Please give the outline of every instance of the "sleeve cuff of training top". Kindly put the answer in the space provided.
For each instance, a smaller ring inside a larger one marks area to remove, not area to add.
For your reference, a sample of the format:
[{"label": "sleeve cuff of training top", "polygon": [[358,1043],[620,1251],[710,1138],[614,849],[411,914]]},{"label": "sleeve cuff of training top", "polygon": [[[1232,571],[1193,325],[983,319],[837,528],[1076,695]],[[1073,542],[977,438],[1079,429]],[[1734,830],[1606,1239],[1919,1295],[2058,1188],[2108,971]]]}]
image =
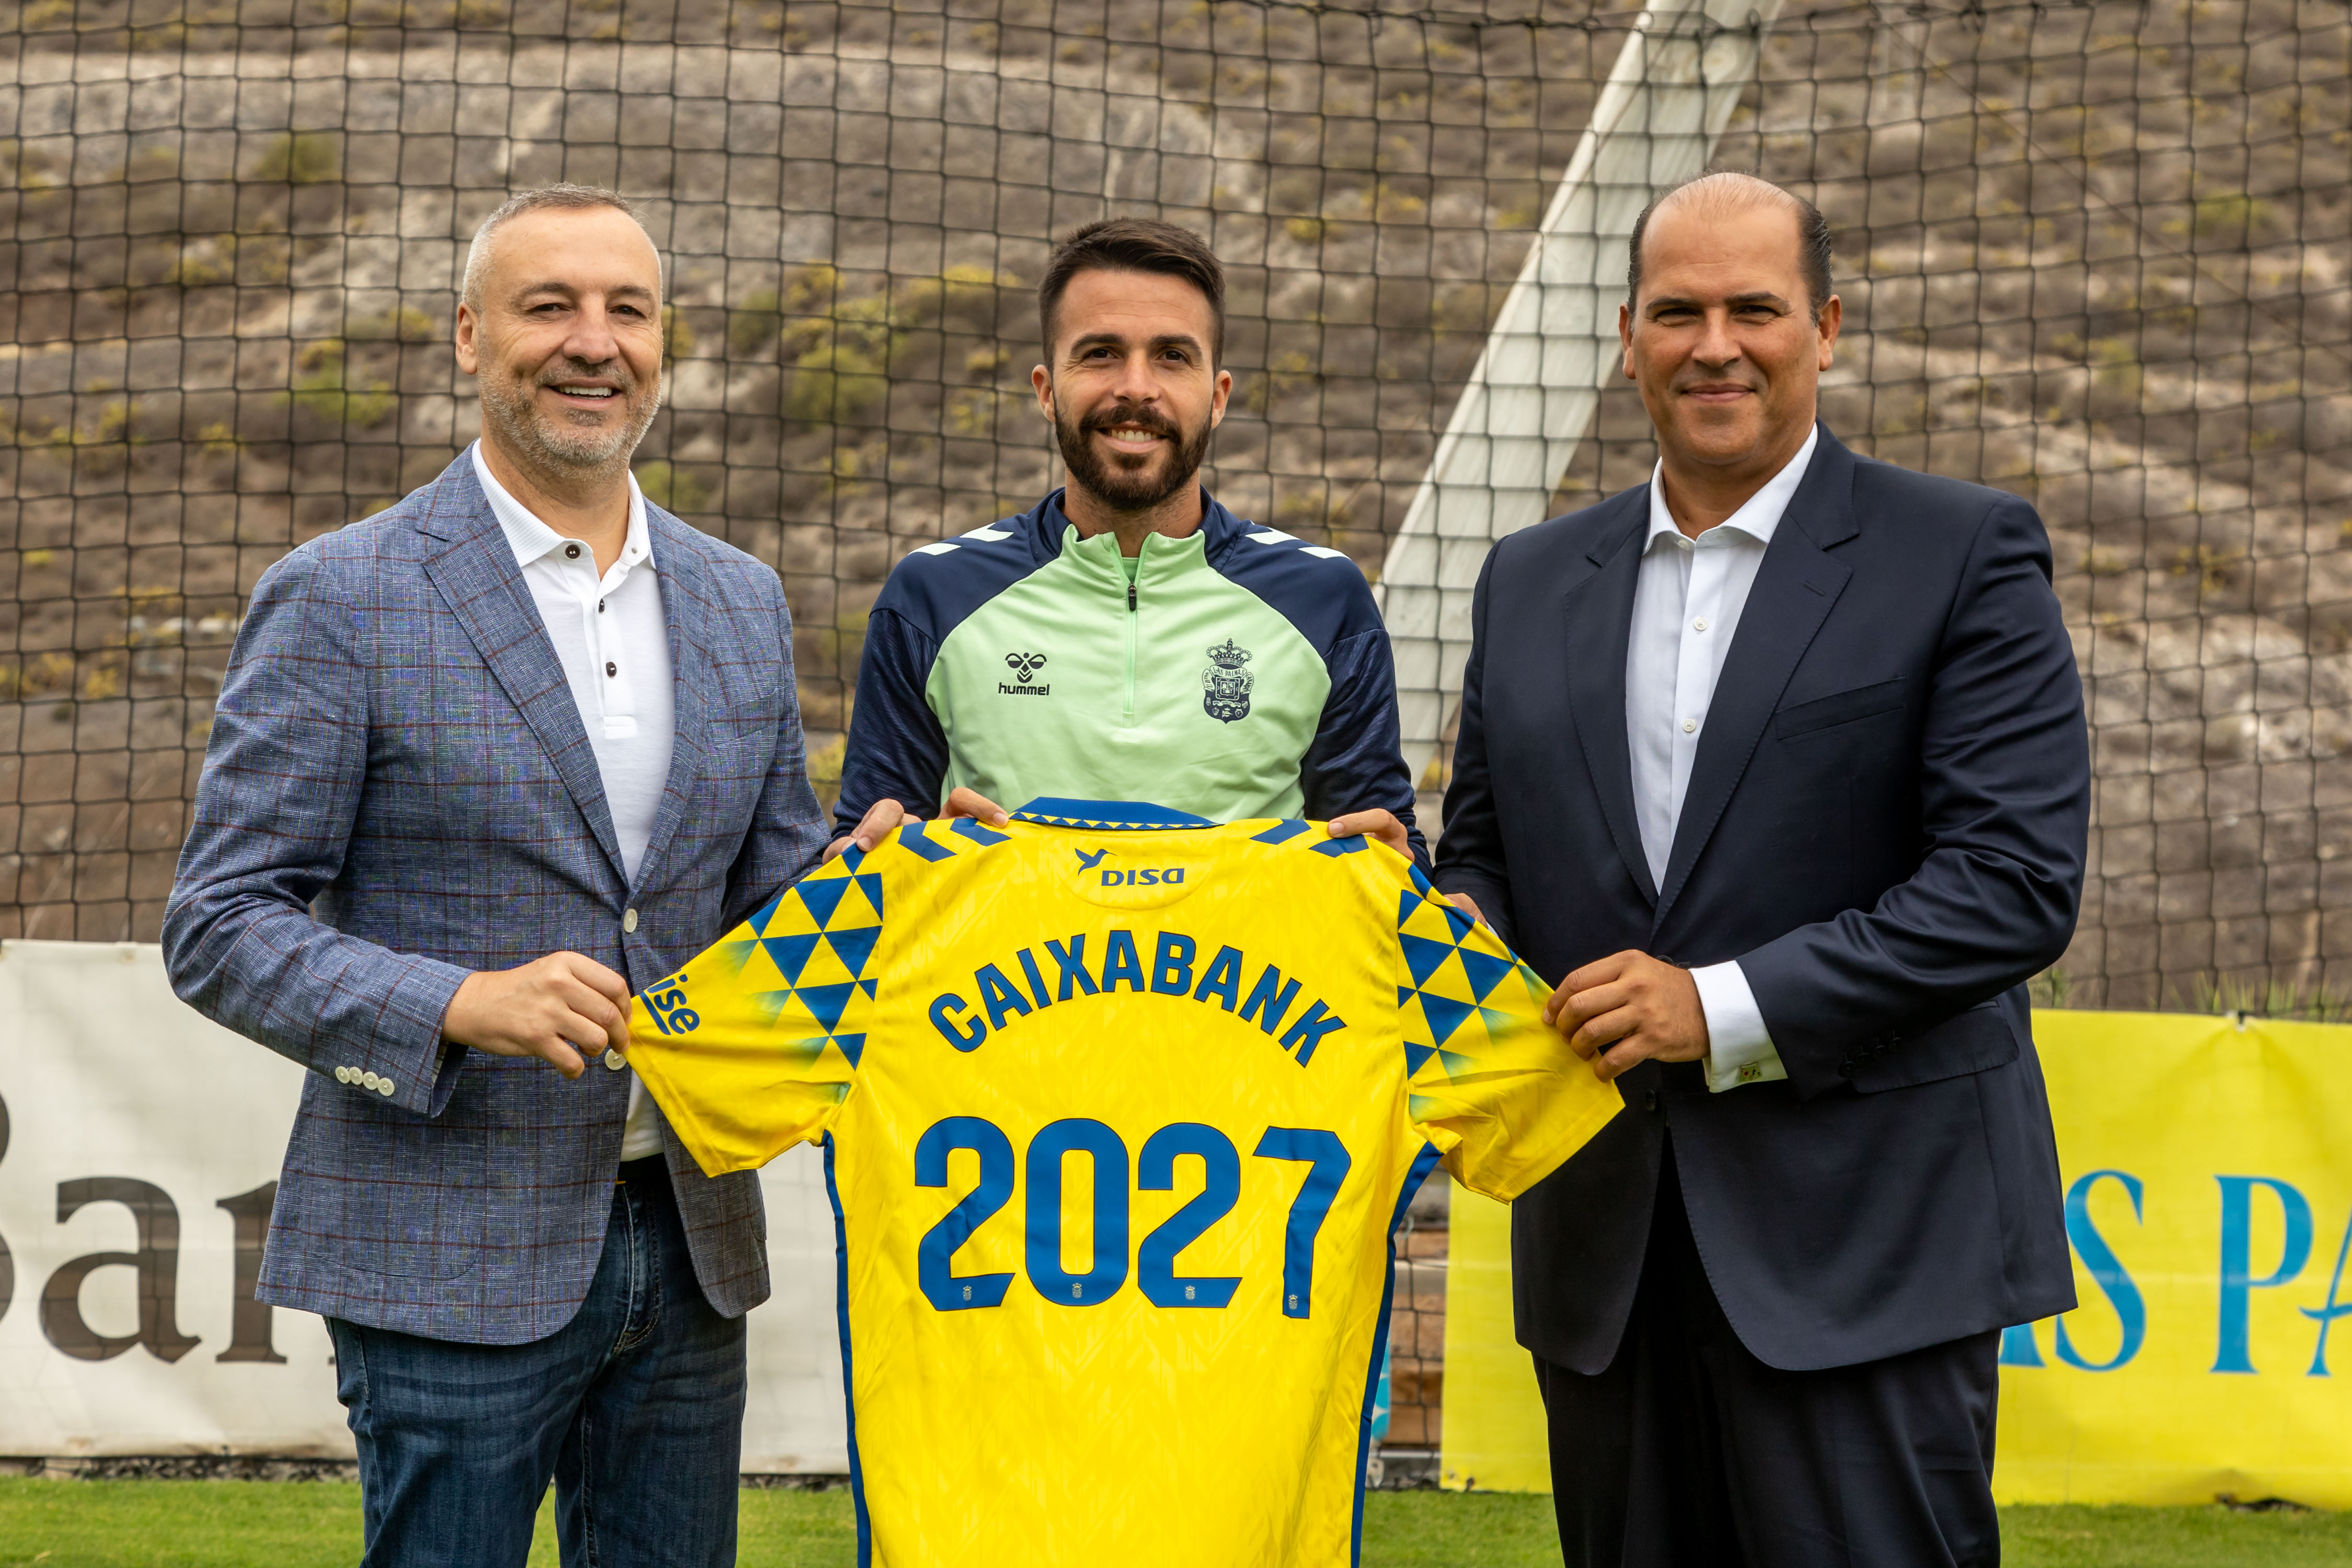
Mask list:
[{"label": "sleeve cuff of training top", "polygon": [[1717,1093],[1747,1084],[1785,1079],[1789,1076],[1773,1045],[1749,984],[1736,961],[1691,969],[1709,1032],[1710,1048],[1706,1067],[1709,1090]]}]

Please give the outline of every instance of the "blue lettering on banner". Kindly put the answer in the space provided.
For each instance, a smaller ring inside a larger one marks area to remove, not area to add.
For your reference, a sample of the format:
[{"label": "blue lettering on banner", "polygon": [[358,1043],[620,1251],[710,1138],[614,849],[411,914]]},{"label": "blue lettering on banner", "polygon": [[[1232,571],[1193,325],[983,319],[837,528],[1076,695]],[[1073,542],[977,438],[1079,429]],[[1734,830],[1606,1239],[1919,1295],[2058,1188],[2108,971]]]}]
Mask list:
[{"label": "blue lettering on banner", "polygon": [[1185,879],[1185,868],[1154,868],[1105,869],[1100,874],[1102,888],[1124,887],[1181,886]]},{"label": "blue lettering on banner", "polygon": [[[2252,1290],[2284,1286],[2298,1276],[2308,1260],[2313,1239],[2311,1209],[2305,1197],[2291,1184],[2271,1177],[2216,1175],[2221,1191],[2220,1284],[2215,1373],[2254,1373],[2249,1348],[2249,1310]],[[2279,1260],[2268,1275],[2253,1278],[2251,1262],[2252,1194],[2256,1186],[2270,1190],[2279,1204],[2284,1230]]]},{"label": "blue lettering on banner", "polygon": [[2316,1321],[2319,1326],[2313,1359],[2307,1375],[2320,1377],[2330,1376],[2326,1358],[2328,1334],[2335,1319],[2352,1313],[2352,1303],[2341,1302],[2338,1293],[2343,1280],[2347,1253],[2352,1253],[2352,1215],[2348,1217],[2330,1281],[2326,1300],[2321,1308],[2300,1308],[2303,1314]]},{"label": "blue lettering on banner", "polygon": [[2083,1358],[2071,1342],[2064,1317],[2056,1320],[2055,1346],[2057,1356],[2067,1364],[2089,1372],[2110,1372],[2127,1364],[2141,1349],[2147,1331],[2147,1312],[2140,1292],[2091,1219],[2088,1210],[2088,1197],[2099,1181],[2111,1178],[2121,1184],[2130,1198],[2135,1219],[2144,1221],[2142,1183],[2133,1175],[2116,1170],[2100,1170],[2079,1177],[2069,1189],[2064,1202],[2064,1222],[2070,1243],[2119,1320],[2120,1342],[2112,1358],[2097,1363]]}]

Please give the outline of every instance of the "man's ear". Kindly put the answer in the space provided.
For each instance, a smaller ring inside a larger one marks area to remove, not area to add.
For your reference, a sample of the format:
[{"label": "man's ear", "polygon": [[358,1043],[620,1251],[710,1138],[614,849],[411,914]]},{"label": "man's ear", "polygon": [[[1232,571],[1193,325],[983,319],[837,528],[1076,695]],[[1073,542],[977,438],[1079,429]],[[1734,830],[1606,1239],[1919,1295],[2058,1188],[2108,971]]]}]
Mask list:
[{"label": "man's ear", "polygon": [[1842,325],[1842,300],[1833,294],[1824,303],[1817,327],[1819,338],[1818,370],[1825,372],[1832,366],[1834,344]]},{"label": "man's ear", "polygon": [[1039,410],[1049,425],[1053,424],[1055,416],[1052,378],[1046,365],[1040,363],[1033,367],[1032,379]]},{"label": "man's ear", "polygon": [[1230,372],[1221,369],[1215,373],[1211,416],[1211,428],[1214,429],[1221,424],[1228,406],[1234,381]]},{"label": "man's ear", "polygon": [[457,363],[461,373],[468,376],[477,375],[478,364],[478,320],[470,305],[461,302],[457,309],[453,343]]},{"label": "man's ear", "polygon": [[1621,369],[1624,379],[1637,380],[1633,347],[1633,319],[1630,303],[1620,302],[1619,323],[1622,348]]}]

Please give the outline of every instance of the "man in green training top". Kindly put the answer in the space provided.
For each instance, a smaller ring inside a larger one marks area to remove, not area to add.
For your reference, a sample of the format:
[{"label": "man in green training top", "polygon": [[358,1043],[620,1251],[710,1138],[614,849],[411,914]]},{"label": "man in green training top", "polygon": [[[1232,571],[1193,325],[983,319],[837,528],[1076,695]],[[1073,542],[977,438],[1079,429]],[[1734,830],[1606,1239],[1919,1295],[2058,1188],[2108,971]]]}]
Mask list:
[{"label": "man in green training top", "polygon": [[1213,253],[1190,230],[1150,220],[1118,217],[1077,229],[1055,249],[1038,290],[1045,355],[1032,379],[1066,463],[1068,483],[1028,511],[912,552],[891,574],[868,624],[832,847],[869,847],[906,818],[945,811],[992,822],[1033,798],[1148,801],[1220,823],[1261,816],[1328,818],[1335,837],[1364,833],[1418,860],[1427,856],[1412,821],[1413,784],[1401,754],[1391,649],[1363,574],[1344,554],[1236,518],[1199,487],[1195,476],[1232,388],[1223,368],[1223,276]]}]

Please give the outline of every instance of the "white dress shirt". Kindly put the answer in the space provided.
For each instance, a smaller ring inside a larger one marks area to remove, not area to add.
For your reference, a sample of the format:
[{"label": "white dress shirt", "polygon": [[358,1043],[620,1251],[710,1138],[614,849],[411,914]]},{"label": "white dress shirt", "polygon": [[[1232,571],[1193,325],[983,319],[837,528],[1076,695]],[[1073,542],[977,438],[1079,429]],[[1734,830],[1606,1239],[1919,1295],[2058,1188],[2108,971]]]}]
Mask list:
[{"label": "white dress shirt", "polygon": [[[1817,429],[1790,461],[1730,517],[1691,540],[1679,530],[1665,502],[1662,464],[1654,470],[1649,495],[1649,526],[1637,578],[1626,667],[1626,719],[1635,814],[1645,858],[1661,893],[1696,755],[1724,661],[1768,546],[1809,465],[1819,437]],[[1787,1077],[1743,972],[1735,961],[1692,969],[1711,1040],[1706,1076],[1712,1091]]]},{"label": "white dress shirt", "polygon": [[[597,766],[625,873],[634,886],[668,776],[674,741],[675,695],[667,624],[641,491],[630,475],[628,526],[621,555],[600,578],[588,543],[561,536],[516,500],[494,478],[478,442],[471,452],[475,472],[520,568],[572,694]],[[662,1152],[659,1120],[641,1079],[633,1079],[621,1156],[625,1162]],[[617,1052],[605,1052],[604,1067],[621,1071],[627,1064]]]}]

